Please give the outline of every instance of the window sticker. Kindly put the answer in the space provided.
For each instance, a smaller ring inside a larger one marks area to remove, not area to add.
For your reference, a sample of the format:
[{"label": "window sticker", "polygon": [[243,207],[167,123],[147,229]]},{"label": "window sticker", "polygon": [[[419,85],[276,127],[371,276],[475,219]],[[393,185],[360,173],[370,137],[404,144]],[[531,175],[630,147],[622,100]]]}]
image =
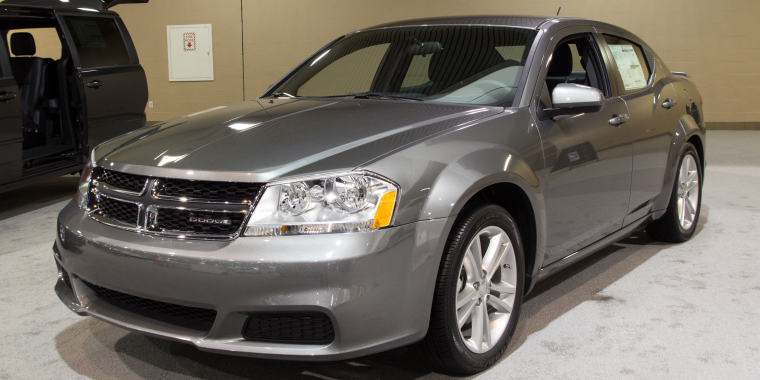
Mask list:
[{"label": "window sticker", "polygon": [[645,74],[635,50],[634,46],[627,44],[622,45],[608,45],[611,51],[617,65],[618,70],[621,76],[626,91],[644,88],[647,86],[647,78]]},{"label": "window sticker", "polygon": [[84,48],[106,48],[107,46],[97,22],[88,20],[72,20],[71,24],[75,30],[76,36],[79,42],[79,47]]}]

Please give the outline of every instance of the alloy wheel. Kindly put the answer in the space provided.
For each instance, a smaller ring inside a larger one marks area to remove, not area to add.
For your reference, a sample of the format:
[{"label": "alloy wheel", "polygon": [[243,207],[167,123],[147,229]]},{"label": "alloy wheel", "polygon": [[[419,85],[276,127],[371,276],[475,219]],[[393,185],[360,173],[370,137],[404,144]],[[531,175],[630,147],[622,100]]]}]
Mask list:
[{"label": "alloy wheel", "polygon": [[505,332],[514,306],[517,276],[517,270],[514,247],[508,236],[500,227],[488,226],[479,231],[470,242],[460,268],[457,286],[456,313],[459,332],[462,339],[469,350],[479,354],[487,352],[497,344]]},{"label": "alloy wheel", "polygon": [[681,227],[685,230],[689,230],[695,221],[697,210],[700,192],[698,169],[693,156],[686,154],[682,162],[679,171],[679,182],[677,203],[679,220]]}]

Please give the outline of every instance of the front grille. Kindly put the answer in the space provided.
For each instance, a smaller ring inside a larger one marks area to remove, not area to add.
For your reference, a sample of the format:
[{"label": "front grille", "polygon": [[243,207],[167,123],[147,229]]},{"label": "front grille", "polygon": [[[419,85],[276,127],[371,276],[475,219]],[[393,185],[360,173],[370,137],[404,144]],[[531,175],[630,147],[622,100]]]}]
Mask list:
[{"label": "front grille", "polygon": [[103,169],[101,174],[97,180],[117,188],[138,193],[142,192],[149,177],[119,172]]},{"label": "front grille", "polygon": [[334,339],[334,329],[330,319],[326,314],[315,312],[305,312],[301,313],[270,313],[254,314],[249,317],[244,327],[243,333],[244,339],[266,342],[273,342],[303,344],[330,344]]},{"label": "front grille", "polygon": [[250,183],[221,182],[197,181],[174,179],[162,179],[158,181],[156,193],[160,196],[179,198],[185,198],[209,201],[215,201],[237,203],[251,203],[256,197],[262,184]]},{"label": "front grille", "polygon": [[185,306],[152,300],[123,293],[96,285],[82,281],[95,292],[100,299],[112,305],[141,315],[168,323],[195,330],[204,331],[209,331],[213,325],[217,314],[215,310]]},{"label": "front grille", "polygon": [[155,225],[151,229],[158,231],[169,231],[203,235],[233,235],[239,230],[245,218],[245,212],[224,212],[202,211],[163,208],[158,211]]},{"label": "front grille", "polygon": [[101,215],[109,219],[136,226],[138,223],[138,218],[139,210],[137,205],[133,203],[125,202],[101,196],[98,200],[96,212]]},{"label": "front grille", "polygon": [[[94,195],[88,204],[92,216],[99,215],[96,220],[107,223],[106,219],[136,227],[145,225],[148,231],[170,234],[217,238],[232,237],[241,229],[249,209],[249,205],[255,200],[263,184],[227,182],[197,181],[179,179],[148,177],[118,172],[101,168],[96,168],[92,191]],[[150,191],[146,193],[141,192],[147,187]],[[177,201],[176,208],[172,206],[173,201]],[[120,190],[129,190],[130,194]]]}]

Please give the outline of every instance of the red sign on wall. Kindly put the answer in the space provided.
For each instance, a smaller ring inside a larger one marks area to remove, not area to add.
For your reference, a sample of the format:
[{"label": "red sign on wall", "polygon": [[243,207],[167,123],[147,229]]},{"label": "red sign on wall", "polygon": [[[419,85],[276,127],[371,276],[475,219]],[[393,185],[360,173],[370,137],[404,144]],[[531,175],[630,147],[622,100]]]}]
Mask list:
[{"label": "red sign on wall", "polygon": [[184,33],[183,36],[184,51],[196,51],[196,38],[195,33]]}]

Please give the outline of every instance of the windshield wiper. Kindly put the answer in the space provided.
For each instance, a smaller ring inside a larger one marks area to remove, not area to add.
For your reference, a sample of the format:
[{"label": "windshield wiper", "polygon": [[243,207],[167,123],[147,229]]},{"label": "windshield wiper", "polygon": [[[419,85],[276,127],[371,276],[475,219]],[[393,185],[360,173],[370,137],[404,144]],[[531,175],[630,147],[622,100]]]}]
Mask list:
[{"label": "windshield wiper", "polygon": [[379,93],[365,92],[367,93],[359,93],[351,95],[344,95],[347,96],[352,96],[355,98],[371,99],[372,98],[383,99],[406,100],[420,101],[424,101],[423,99],[417,98],[398,96],[391,95],[387,95]]},{"label": "windshield wiper", "polygon": [[372,93],[366,92],[368,93],[361,93],[340,95],[324,96],[324,98],[332,98],[349,97],[353,97],[357,99],[384,99],[403,100],[424,101],[423,99],[417,98],[397,96],[391,95],[387,95],[379,93]]},{"label": "windshield wiper", "polygon": [[274,93],[269,95],[268,97],[283,97],[296,98],[298,97],[287,93],[282,92],[284,93]]}]

